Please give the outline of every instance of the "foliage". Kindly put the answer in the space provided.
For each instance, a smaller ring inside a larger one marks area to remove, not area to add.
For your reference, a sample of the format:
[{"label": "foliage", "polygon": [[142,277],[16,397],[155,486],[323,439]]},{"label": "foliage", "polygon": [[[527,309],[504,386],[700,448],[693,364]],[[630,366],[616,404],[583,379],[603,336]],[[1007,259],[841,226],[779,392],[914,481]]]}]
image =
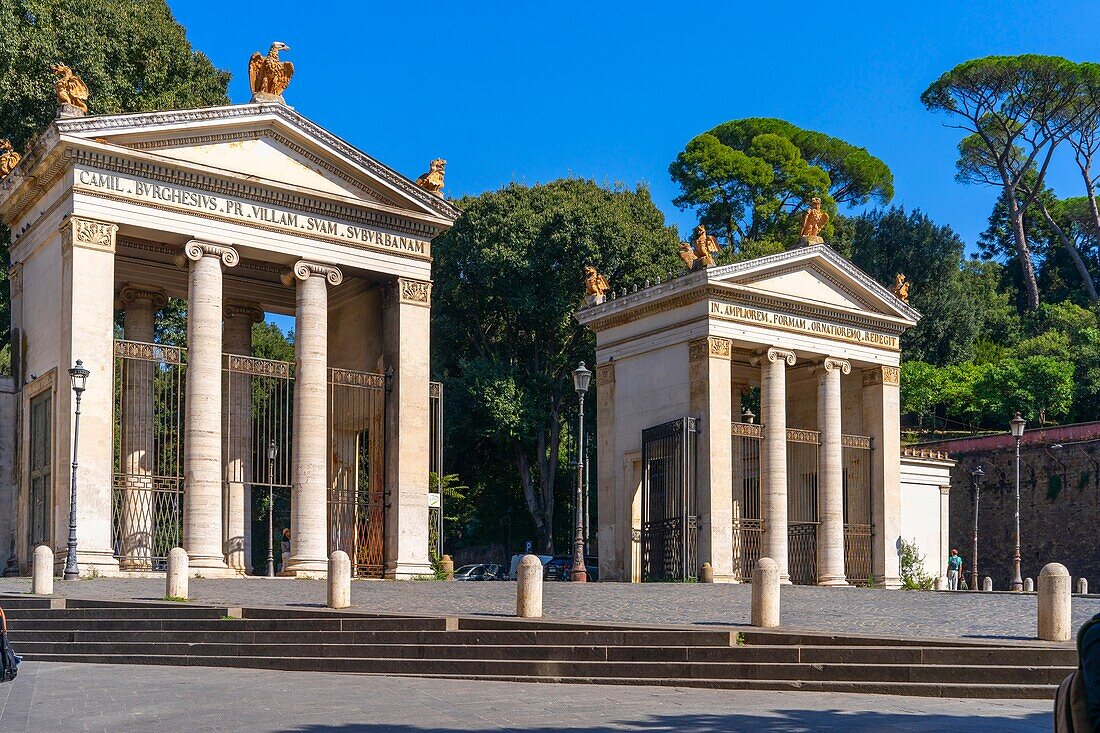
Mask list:
[{"label": "foliage", "polygon": [[516,184],[456,202],[464,213],[455,226],[433,243],[434,265],[433,353],[435,375],[446,383],[449,456],[462,456],[463,472],[472,485],[471,496],[493,501],[501,512],[514,505],[517,491],[533,523],[539,550],[551,551],[553,544],[555,494],[567,487],[569,477],[561,475],[563,433],[569,430],[576,402],[570,374],[581,359],[593,365],[593,338],[571,316],[584,295],[583,265],[593,263],[617,287],[661,276],[678,267],[677,239],[645,189],[606,189],[588,181],[569,179],[531,187]]},{"label": "foliage", "polygon": [[[760,240],[793,240],[797,235],[799,223],[798,213],[815,194],[823,199],[822,206],[835,218],[837,204],[862,205],[873,199],[886,203],[893,195],[893,176],[885,164],[862,149],[833,137],[803,129],[780,119],[750,118],[727,122],[692,139],[669,167],[670,175],[683,191],[673,202],[683,209],[695,208],[710,232],[726,238],[732,250],[743,249],[746,242]],[[831,235],[835,224],[831,220],[824,233]]]},{"label": "foliage", "polygon": [[924,556],[920,554],[920,550],[915,540],[900,539],[900,570],[903,588],[907,590],[932,590],[934,586],[934,578],[928,575],[924,567]]}]

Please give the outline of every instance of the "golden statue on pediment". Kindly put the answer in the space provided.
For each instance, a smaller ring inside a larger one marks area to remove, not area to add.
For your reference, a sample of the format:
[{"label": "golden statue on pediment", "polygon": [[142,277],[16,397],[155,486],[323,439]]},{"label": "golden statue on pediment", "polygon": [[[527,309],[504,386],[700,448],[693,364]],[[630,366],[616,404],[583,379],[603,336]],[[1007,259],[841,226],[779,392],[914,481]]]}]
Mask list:
[{"label": "golden statue on pediment", "polygon": [[825,243],[820,233],[829,220],[829,215],[821,209],[821,198],[816,196],[811,199],[810,205],[803,218],[798,245],[805,246]]},{"label": "golden statue on pediment", "polygon": [[431,161],[430,168],[428,172],[418,177],[415,182],[421,188],[442,198],[443,194],[446,160],[438,158]]},{"label": "golden statue on pediment", "polygon": [[21,158],[20,154],[15,152],[9,140],[4,139],[0,139],[0,178],[9,174],[16,166],[19,162]]},{"label": "golden statue on pediment", "polygon": [[589,305],[596,305],[604,302],[606,293],[610,288],[609,280],[591,265],[586,265],[584,268],[586,292],[586,303]]},{"label": "golden statue on pediment", "polygon": [[895,296],[903,302],[908,303],[909,301],[910,284],[905,275],[899,273],[896,276],[894,285],[890,289]]},{"label": "golden statue on pediment", "polygon": [[89,110],[87,103],[90,95],[89,89],[82,79],[73,72],[70,67],[63,64],[55,64],[50,68],[58,78],[54,85],[58,102],[64,111],[66,106],[74,108],[81,114],[87,114]]},{"label": "golden statue on pediment", "polygon": [[289,51],[290,47],[283,43],[277,41],[271,44],[267,57],[255,51],[249,61],[249,76],[254,102],[283,102],[282,95],[288,86],[294,73],[294,67],[291,62],[283,61],[279,58],[279,51]]},{"label": "golden statue on pediment", "polygon": [[690,270],[702,269],[717,264],[712,256],[720,251],[720,247],[715,237],[708,234],[705,225],[700,224],[693,230],[693,237],[691,242],[681,242],[679,249],[679,254],[686,267]]}]

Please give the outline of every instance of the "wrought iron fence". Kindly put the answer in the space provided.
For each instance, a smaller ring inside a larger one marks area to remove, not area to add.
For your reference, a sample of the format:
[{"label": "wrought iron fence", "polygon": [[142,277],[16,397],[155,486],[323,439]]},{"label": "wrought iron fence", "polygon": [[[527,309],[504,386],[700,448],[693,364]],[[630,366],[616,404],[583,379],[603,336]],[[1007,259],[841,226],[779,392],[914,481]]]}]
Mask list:
[{"label": "wrought iron fence", "polygon": [[684,581],[697,578],[697,524],[695,490],[696,422],[694,418],[686,417],[643,430],[642,441],[643,482],[642,501],[642,580],[647,581]]},{"label": "wrought iron fence", "polygon": [[183,408],[185,396],[186,351],[182,348],[118,339],[114,345],[115,395],[114,418],[114,474],[112,498],[113,520],[113,549],[122,569],[134,571],[163,569],[169,549],[182,543],[183,478]]},{"label": "wrought iron fence", "polygon": [[872,582],[871,464],[872,448],[871,438],[864,436],[845,435],[842,439],[843,484],[844,494],[844,540],[845,574],[849,584],[867,585]]},{"label": "wrought iron fence", "polygon": [[820,435],[817,431],[802,429],[787,429],[788,565],[788,570],[793,584],[816,584],[816,554],[817,528],[819,524],[818,505],[818,470]]},{"label": "wrought iron fence", "polygon": [[736,580],[750,582],[753,569],[760,556],[763,533],[760,502],[760,453],[762,430],[760,425],[737,422],[732,424],[733,528],[733,574]]},{"label": "wrought iron fence", "polygon": [[442,482],[444,474],[443,461],[443,384],[439,382],[431,382],[429,386],[429,405],[431,450],[428,470],[438,478],[438,485],[428,490],[438,493],[436,505],[429,504],[429,555],[438,558],[443,555],[443,535],[444,497],[442,491]]},{"label": "wrought iron fence", "polygon": [[328,516],[330,552],[343,549],[351,559],[354,573],[359,576],[381,578],[384,571],[384,533],[387,496],[384,465],[385,439],[384,422],[386,379],[383,375],[340,369],[329,369],[329,440],[330,446]]}]

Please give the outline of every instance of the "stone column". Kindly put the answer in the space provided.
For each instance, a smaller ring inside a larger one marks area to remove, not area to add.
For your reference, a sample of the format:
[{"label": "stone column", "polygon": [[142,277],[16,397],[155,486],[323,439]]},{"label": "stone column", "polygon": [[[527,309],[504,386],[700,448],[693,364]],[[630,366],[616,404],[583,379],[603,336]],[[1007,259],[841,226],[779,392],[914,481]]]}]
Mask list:
[{"label": "stone column", "polygon": [[[225,558],[228,566],[237,570],[251,572],[251,486],[254,456],[251,376],[241,370],[232,370],[226,382],[228,390],[223,401],[224,464],[225,480],[223,491],[223,538]],[[249,358],[252,354],[252,325],[263,321],[264,313],[258,304],[230,302],[224,307],[223,342],[223,353]]]},{"label": "stone column", "polygon": [[[297,262],[283,280],[286,285],[297,284],[295,334],[296,365],[291,476],[291,553],[287,565],[279,574],[325,576],[328,568],[327,494],[328,480],[328,285],[340,285],[343,279],[341,271],[334,266],[302,260]],[[423,446],[425,462],[428,454],[426,441]],[[425,387],[425,411],[427,407],[427,391]]]},{"label": "stone column", "polygon": [[940,555],[938,564],[940,577],[946,577],[947,571],[947,558],[951,549],[950,545],[949,520],[950,515],[949,508],[950,485],[940,486]]},{"label": "stone column", "polygon": [[763,434],[760,465],[761,509],[764,529],[762,541],[761,556],[771,558],[778,564],[781,584],[790,584],[788,561],[787,448],[786,421],[786,367],[795,365],[796,358],[794,352],[770,347],[753,359],[761,367],[761,419]]},{"label": "stone column", "polygon": [[827,357],[820,363],[818,389],[818,418],[820,437],[818,472],[818,513],[819,521],[816,544],[818,585],[829,586],[846,585],[844,548],[843,459],[841,405],[841,374],[850,374],[851,366],[848,361]]},{"label": "stone column", "polygon": [[863,426],[872,441],[872,570],[874,583],[889,588],[900,588],[900,563],[897,545],[900,538],[900,396],[899,391],[900,371],[898,366],[876,366],[862,370],[863,394]]},{"label": "stone column", "polygon": [[[154,437],[154,393],[155,361],[127,360],[122,385],[123,393],[121,429],[122,470],[126,475],[121,501],[120,523],[121,547],[121,568],[125,570],[144,570],[152,568],[153,538],[155,523],[155,504],[151,475],[155,472]],[[155,337],[155,313],[167,304],[167,295],[159,288],[128,283],[121,289],[119,299],[124,312],[124,336],[126,340],[151,344]]]},{"label": "stone column", "polygon": [[184,455],[185,489],[183,520],[183,544],[188,556],[190,570],[215,571],[228,569],[224,559],[222,517],[222,373],[223,267],[234,267],[240,258],[232,247],[193,240],[184,246],[183,262],[190,261],[188,293],[188,348],[186,381]]},{"label": "stone column", "polygon": [[615,405],[614,401],[615,379],[615,361],[608,361],[595,366],[596,422],[600,427],[596,435],[596,448],[597,464],[595,473],[597,490],[597,514],[600,520],[597,530],[597,543],[600,578],[610,580],[630,580],[626,575],[627,563],[625,559],[630,550],[630,527],[629,504],[615,486],[615,472],[616,452],[614,446],[615,424]]},{"label": "stone column", "polygon": [[114,304],[116,224],[71,215],[63,221],[60,232],[62,259],[61,301],[62,322],[58,324],[59,354],[55,414],[57,422],[56,469],[54,473],[55,501],[54,546],[63,558],[68,536],[75,398],[69,384],[68,370],[78,358],[91,373],[82,397],[79,448],[77,519],[77,562],[82,575],[94,568],[96,572],[111,574],[118,571],[118,562],[114,555],[112,497],[114,465]]},{"label": "stone column", "polygon": [[383,356],[388,371],[392,374],[386,401],[386,485],[389,501],[385,519],[384,542],[385,574],[386,578],[407,578],[431,572],[428,556],[427,536],[428,526],[427,491],[429,463],[429,420],[430,282],[400,278],[386,288],[383,312]]},{"label": "stone column", "polygon": [[697,559],[699,564],[710,562],[716,583],[733,581],[732,490],[731,463],[732,456],[731,427],[731,368],[732,340],[724,338],[707,337],[689,342],[689,412],[701,420],[696,469],[696,492],[698,524]]}]

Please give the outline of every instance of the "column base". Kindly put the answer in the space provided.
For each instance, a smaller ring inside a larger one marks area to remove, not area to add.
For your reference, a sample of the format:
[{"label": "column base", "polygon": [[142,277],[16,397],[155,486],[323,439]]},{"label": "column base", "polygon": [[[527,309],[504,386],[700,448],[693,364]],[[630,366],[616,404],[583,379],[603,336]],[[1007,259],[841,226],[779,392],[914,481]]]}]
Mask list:
[{"label": "column base", "polygon": [[789,574],[781,574],[779,578],[779,585],[793,585]]},{"label": "column base", "polygon": [[410,580],[417,577],[428,576],[434,576],[434,569],[430,563],[399,562],[385,565],[384,574],[384,579]]},{"label": "column base", "polygon": [[713,583],[717,584],[721,583],[724,584],[739,584],[741,581],[732,575],[714,575]]},{"label": "column base", "polygon": [[198,569],[214,571],[230,570],[222,555],[209,555],[193,554],[188,552],[188,565],[189,571]]},{"label": "column base", "polygon": [[903,585],[899,577],[894,577],[874,576],[873,579],[874,585],[877,587],[889,589],[900,589]]},{"label": "column base", "polygon": [[[102,576],[109,576],[118,575],[120,570],[118,560],[110,550],[100,550],[84,549],[77,545],[77,562],[80,578],[87,579]],[[59,578],[63,576],[67,555],[67,548],[63,547],[55,552],[55,567]]]},{"label": "column base", "polygon": [[328,564],[327,559],[323,560],[291,557],[286,563],[283,569],[278,574],[279,577],[309,578],[327,578]]},{"label": "column base", "polygon": [[845,576],[841,575],[837,576],[823,576],[818,580],[817,585],[822,586],[837,587],[848,586],[849,584],[846,580]]}]

